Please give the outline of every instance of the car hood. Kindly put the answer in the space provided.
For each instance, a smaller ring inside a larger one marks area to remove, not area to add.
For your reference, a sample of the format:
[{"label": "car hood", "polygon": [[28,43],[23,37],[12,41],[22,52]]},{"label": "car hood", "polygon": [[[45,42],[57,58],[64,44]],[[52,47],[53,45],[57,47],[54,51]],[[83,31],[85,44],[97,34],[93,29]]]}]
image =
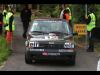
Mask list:
[{"label": "car hood", "polygon": [[32,35],[32,39],[31,37],[30,41],[61,41],[59,40],[64,41],[65,39],[64,40],[65,36],[67,40],[70,36],[71,35],[61,35],[49,34],[45,34],[43,35]]}]

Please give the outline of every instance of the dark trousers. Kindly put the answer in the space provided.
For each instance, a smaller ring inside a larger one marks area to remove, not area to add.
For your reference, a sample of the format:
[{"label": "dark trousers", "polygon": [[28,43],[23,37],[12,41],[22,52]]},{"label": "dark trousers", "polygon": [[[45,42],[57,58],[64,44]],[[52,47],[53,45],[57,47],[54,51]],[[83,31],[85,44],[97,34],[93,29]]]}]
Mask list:
[{"label": "dark trousers", "polygon": [[91,35],[91,32],[88,32],[88,34],[89,46],[87,50],[89,52],[94,52],[94,42]]},{"label": "dark trousers", "polygon": [[23,38],[26,38],[26,34],[28,29],[29,23],[30,22],[23,22],[23,30],[24,28]]}]

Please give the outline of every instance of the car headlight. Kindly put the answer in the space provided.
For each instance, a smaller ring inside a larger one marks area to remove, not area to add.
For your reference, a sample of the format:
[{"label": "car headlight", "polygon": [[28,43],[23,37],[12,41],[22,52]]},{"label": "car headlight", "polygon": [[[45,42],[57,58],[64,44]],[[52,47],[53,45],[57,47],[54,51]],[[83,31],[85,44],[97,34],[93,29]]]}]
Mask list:
[{"label": "car headlight", "polygon": [[64,48],[74,48],[74,43],[68,42],[67,41],[64,45]]},{"label": "car headlight", "polygon": [[30,48],[37,47],[39,47],[39,42],[30,42],[29,45]]}]

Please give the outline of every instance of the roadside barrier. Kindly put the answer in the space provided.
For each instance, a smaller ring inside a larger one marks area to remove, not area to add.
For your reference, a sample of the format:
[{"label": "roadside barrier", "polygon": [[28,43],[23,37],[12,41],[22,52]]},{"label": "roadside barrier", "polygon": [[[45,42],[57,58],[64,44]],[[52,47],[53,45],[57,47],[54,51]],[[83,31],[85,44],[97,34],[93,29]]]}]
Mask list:
[{"label": "roadside barrier", "polygon": [[[79,34],[78,35],[76,38],[76,43],[79,48],[87,48],[88,47],[88,43],[87,40],[88,42],[87,32],[87,28],[86,24],[74,24],[74,32]],[[80,45],[80,43],[81,43],[81,44]]]},{"label": "roadside barrier", "polygon": [[87,29],[86,24],[75,24],[74,27],[74,32],[78,33],[79,36],[83,35],[87,35]]}]

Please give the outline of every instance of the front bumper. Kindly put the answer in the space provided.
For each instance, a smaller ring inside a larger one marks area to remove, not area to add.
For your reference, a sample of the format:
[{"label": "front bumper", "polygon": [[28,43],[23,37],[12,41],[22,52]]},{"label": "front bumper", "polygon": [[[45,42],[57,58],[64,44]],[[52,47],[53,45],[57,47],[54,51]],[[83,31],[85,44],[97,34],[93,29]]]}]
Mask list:
[{"label": "front bumper", "polygon": [[37,52],[34,48],[33,50],[28,50],[29,54],[35,59],[42,60],[64,60],[72,58],[72,56],[75,56],[76,54],[76,52],[74,50],[72,51],[69,50],[68,52],[64,52],[67,50],[63,51],[65,50],[60,51],[62,50],[52,50],[48,49],[47,51],[47,49],[43,51],[42,50],[38,51]]}]

